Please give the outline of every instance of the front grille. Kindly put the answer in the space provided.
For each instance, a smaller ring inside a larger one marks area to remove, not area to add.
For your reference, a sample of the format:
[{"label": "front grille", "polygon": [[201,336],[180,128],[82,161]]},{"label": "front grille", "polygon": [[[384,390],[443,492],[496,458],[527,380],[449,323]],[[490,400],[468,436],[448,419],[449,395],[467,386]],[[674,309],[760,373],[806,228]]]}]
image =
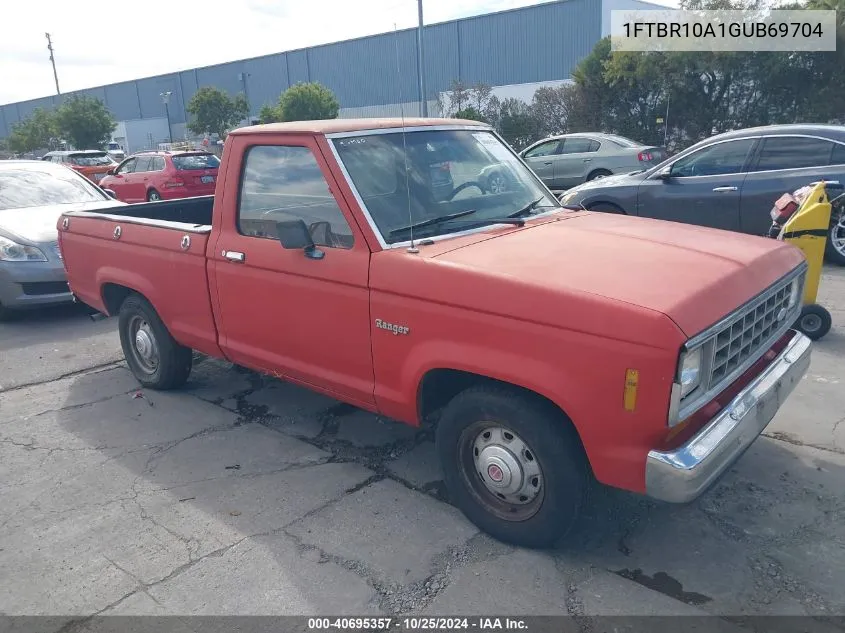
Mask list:
[{"label": "front grille", "polygon": [[30,282],[30,283],[21,283],[23,294],[33,296],[55,294],[68,293],[70,292],[69,285],[65,282]]},{"label": "front grille", "polygon": [[[752,302],[741,308],[724,323],[715,335],[708,385],[712,388],[729,377],[749,360],[758,358],[771,345],[773,337],[786,331],[794,321],[800,308],[800,301],[790,309],[789,304],[793,278],[790,278],[775,285]],[[804,272],[798,277],[799,291],[803,288]]]}]

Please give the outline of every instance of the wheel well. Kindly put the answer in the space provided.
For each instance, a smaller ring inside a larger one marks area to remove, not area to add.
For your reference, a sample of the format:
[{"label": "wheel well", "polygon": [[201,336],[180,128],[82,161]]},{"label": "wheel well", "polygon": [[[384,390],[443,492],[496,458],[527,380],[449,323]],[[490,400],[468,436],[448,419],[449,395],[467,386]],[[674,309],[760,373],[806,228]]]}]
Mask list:
[{"label": "wheel well", "polygon": [[610,175],[612,175],[613,172],[607,169],[603,168],[597,168],[588,173],[587,180],[599,173],[604,173]]},{"label": "wheel well", "polygon": [[428,371],[424,376],[418,390],[418,403],[419,421],[424,422],[445,406],[457,395],[469,388],[484,385],[495,385],[536,400],[542,403],[557,415],[578,435],[573,423],[567,414],[555,403],[546,397],[531,390],[514,384],[466,371],[442,368]]},{"label": "wheel well", "polygon": [[136,293],[136,291],[128,287],[112,283],[105,283],[102,289],[102,296],[105,307],[109,316],[114,316],[119,310],[124,300],[131,294]]},{"label": "wheel well", "polygon": [[607,202],[594,202],[587,205],[586,208],[591,211],[599,211],[610,212],[620,214],[626,214],[625,210],[613,203]]}]

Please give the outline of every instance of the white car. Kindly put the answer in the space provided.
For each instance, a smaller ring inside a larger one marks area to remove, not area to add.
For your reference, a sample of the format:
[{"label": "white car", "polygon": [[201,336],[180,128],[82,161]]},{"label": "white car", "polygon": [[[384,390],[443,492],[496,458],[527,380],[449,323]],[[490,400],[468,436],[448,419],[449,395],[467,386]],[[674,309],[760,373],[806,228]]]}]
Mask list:
[{"label": "white car", "polygon": [[123,161],[126,156],[125,152],[118,142],[111,142],[107,143],[106,151],[112,159],[119,163]]}]

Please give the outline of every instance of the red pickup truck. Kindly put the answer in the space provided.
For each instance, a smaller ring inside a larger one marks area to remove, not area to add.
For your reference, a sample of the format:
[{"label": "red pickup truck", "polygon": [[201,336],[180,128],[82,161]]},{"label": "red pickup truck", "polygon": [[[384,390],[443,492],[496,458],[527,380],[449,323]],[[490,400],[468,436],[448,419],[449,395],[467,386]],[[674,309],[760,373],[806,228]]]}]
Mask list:
[{"label": "red pickup truck", "polygon": [[709,487],[760,434],[809,366],[811,341],[791,328],[800,310],[806,265],[799,249],[778,241],[674,223],[565,208],[490,127],[471,121],[427,119],[299,122],[242,128],[228,135],[215,196],[66,213],[59,220],[60,245],[72,292],[83,302],[119,319],[120,338],[128,365],[144,387],[176,389],[190,377],[192,350],[284,378],[359,407],[413,425],[436,418],[436,442],[451,500],[478,526],[501,540],[532,547],[555,543],[573,525],[591,478],[669,502],[689,502]]}]

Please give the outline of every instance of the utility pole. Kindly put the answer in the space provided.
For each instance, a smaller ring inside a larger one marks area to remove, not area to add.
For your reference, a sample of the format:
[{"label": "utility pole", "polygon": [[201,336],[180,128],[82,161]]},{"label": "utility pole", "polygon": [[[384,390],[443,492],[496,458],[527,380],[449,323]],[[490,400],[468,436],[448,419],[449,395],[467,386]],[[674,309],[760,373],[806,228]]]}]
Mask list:
[{"label": "utility pole", "polygon": [[45,33],[46,38],[48,42],[48,50],[50,54],[49,58],[51,62],[53,71],[57,94],[57,95],[61,95],[54,56],[52,44],[51,37],[49,33]]},{"label": "utility pole", "polygon": [[423,16],[423,0],[417,0],[418,6],[418,25],[417,34],[418,52],[417,61],[419,84],[419,94],[421,105],[422,116],[427,118],[428,114],[427,94],[425,78],[424,63],[424,55],[423,32],[424,23]]},{"label": "utility pole", "polygon": [[171,94],[171,90],[166,92],[160,93],[160,96],[164,104],[165,108],[166,115],[168,128],[168,142],[172,144],[173,143],[171,123],[169,112],[169,102]]}]

